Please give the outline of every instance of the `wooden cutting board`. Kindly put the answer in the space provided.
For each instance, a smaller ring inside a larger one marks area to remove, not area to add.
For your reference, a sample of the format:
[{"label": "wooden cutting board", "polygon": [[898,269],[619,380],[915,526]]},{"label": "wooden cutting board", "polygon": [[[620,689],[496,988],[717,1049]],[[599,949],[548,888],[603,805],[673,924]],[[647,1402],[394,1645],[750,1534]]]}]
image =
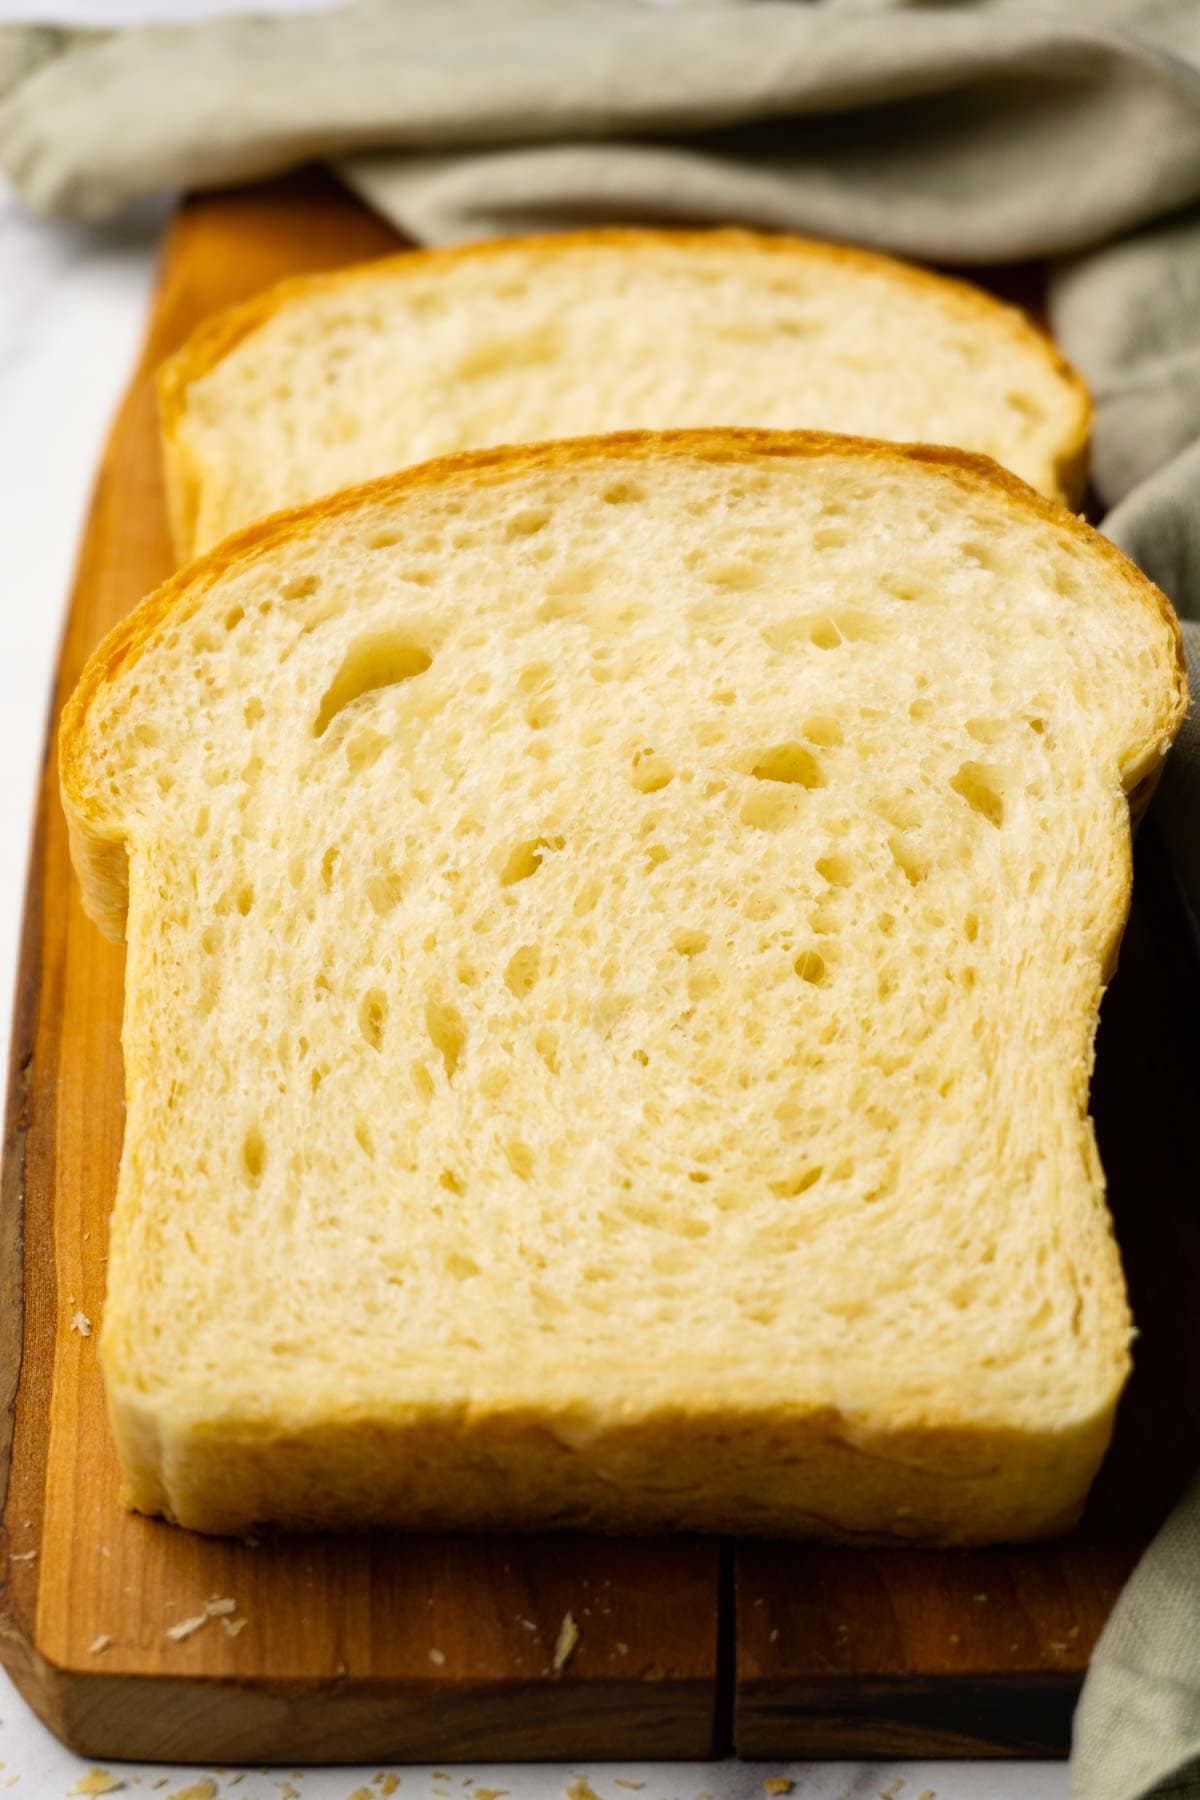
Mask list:
[{"label": "wooden cutting board", "polygon": [[[254,1545],[206,1540],[120,1511],[92,1337],[71,1328],[76,1315],[98,1322],[103,1300],[106,1227],[120,1153],[122,953],[102,940],[80,911],[58,802],[53,727],[37,812],[14,1030],[0,1228],[5,1287],[0,1316],[0,1575],[0,1656],[33,1708],[72,1747],[89,1755],[219,1763],[708,1757],[734,1748],[748,1756],[1004,1754],[1062,1750],[1081,1670],[1123,1577],[1200,1451],[1200,1350],[1186,1328],[1200,1284],[1200,1171],[1185,1139],[1200,1098],[1197,977],[1177,900],[1152,837],[1144,844],[1138,903],[1104,1026],[1095,1102],[1143,1339],[1118,1445],[1082,1530],[1064,1545],[982,1555],[576,1539],[318,1539]],[[325,176],[306,175],[185,204],[169,232],[146,348],[113,428],[95,491],[57,676],[53,720],[97,639],[170,569],[151,386],[153,368],[203,316],[283,276],[395,250],[396,235]],[[168,1633],[216,1598],[235,1603],[182,1638]],[[557,1671],[555,1651],[568,1612],[579,1629],[578,1647]]]}]

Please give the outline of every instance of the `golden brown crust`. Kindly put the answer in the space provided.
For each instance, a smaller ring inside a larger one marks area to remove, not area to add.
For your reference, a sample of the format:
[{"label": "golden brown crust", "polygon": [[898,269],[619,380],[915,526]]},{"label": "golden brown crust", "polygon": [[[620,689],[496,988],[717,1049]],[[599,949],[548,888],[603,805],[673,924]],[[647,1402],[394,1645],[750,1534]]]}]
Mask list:
[{"label": "golden brown crust", "polygon": [[736,248],[744,252],[839,264],[916,288],[959,315],[988,320],[989,326],[1043,357],[1074,396],[1077,413],[1070,433],[1055,459],[1055,477],[1065,504],[1078,505],[1086,485],[1093,408],[1086,384],[1045,333],[1022,311],[971,285],[866,248],[786,235],[771,235],[740,228],[694,231],[615,227],[560,234],[488,240],[448,248],[407,251],[330,272],[290,278],[203,323],[159,371],[157,381],[172,531],[179,556],[193,554],[199,481],[179,433],[189,386],[211,371],[235,347],[286,306],[314,294],[327,294],[382,275],[415,276],[519,250],[536,258],[551,258],[583,249],[612,247],[635,253],[670,246],[701,252]]},{"label": "golden brown crust", "polygon": [[226,571],[242,561],[264,558],[279,544],[310,535],[329,520],[408,493],[465,482],[498,483],[529,470],[561,468],[579,463],[689,457],[718,462],[749,463],[766,458],[812,458],[828,455],[871,462],[925,465],[972,491],[1003,497],[1012,511],[1047,523],[1116,570],[1135,599],[1155,611],[1170,632],[1175,649],[1176,677],[1172,705],[1145,744],[1135,747],[1122,774],[1129,794],[1160,765],[1163,747],[1176,733],[1187,707],[1186,665],[1179,623],[1166,596],[1113,544],[1080,519],[1043,496],[989,458],[968,452],[924,445],[906,445],[820,433],[723,428],[662,433],[634,432],[461,453],[409,468],[257,522],[230,537],[156,589],[104,639],[90,659],[64,711],[60,729],[60,781],[86,904],[105,931],[119,936],[113,905],[112,839],[122,835],[122,823],[106,819],[86,795],[81,768],[86,743],[88,710],[98,690],[144,650],[167,618],[187,619]]}]

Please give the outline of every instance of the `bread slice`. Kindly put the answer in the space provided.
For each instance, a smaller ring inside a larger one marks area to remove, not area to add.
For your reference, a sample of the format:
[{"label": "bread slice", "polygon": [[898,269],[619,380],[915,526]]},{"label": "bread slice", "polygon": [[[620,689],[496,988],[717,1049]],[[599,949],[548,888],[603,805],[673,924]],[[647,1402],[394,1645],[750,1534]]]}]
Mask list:
[{"label": "bread slice", "polygon": [[430,457],[493,445],[623,429],[724,426],[804,427],[955,445],[991,455],[1049,495],[1077,501],[1085,480],[1090,405],[1082,382],[1019,312],[974,289],[861,250],[743,232],[606,231],[401,255],[349,270],[290,281],[203,326],[161,372],[160,398],[173,529],[183,559],[255,518]]},{"label": "bread slice", "polygon": [[1094,1025],[1130,895],[1129,795],[1152,781],[1186,705],[1178,629],[1164,597],[1106,541],[982,459],[815,435],[716,432],[611,437],[437,462],[259,524],[169,581],[108,637],[88,666],[61,724],[62,787],[86,905],[107,932],[127,934],[125,1049],[128,1111],[100,1351],[129,1504],[213,1533],[259,1526],[665,1527],[968,1543],[1052,1533],[1072,1521],[1106,1443],[1128,1365],[1129,1319],[1086,1102]]}]

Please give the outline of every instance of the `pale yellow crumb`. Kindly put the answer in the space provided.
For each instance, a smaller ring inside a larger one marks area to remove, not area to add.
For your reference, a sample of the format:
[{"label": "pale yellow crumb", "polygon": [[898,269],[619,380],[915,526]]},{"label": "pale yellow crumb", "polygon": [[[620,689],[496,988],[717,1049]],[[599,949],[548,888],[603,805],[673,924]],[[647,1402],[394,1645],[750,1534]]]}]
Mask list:
[{"label": "pale yellow crumb", "polygon": [[22,1562],[34,1560],[38,1554],[37,1548],[31,1550],[19,1553],[12,1554],[9,1558],[10,1562]]},{"label": "pale yellow crumb", "polygon": [[917,1800],[936,1800],[936,1795],[934,1790],[930,1789],[925,1789],[917,1796]]},{"label": "pale yellow crumb", "polygon": [[100,1796],[121,1791],[126,1786],[122,1779],[111,1775],[106,1770],[94,1768],[86,1775],[81,1777],[71,1791],[71,1796]]},{"label": "pale yellow crumb", "polygon": [[100,1654],[109,1648],[113,1641],[111,1635],[102,1633],[97,1636],[89,1646],[88,1652],[91,1656]]},{"label": "pale yellow crumb", "polygon": [[185,1619],[166,1629],[165,1636],[175,1642],[181,1642],[188,1638],[208,1623],[208,1614],[205,1612]]},{"label": "pale yellow crumb", "polygon": [[367,1786],[359,1786],[347,1796],[347,1800],[376,1800],[375,1796]]},{"label": "pale yellow crumb", "polygon": [[904,1778],[898,1777],[885,1789],[880,1791],[879,1800],[895,1800],[905,1786]]},{"label": "pale yellow crumb", "polygon": [[538,1629],[536,1621],[525,1617],[518,1616],[517,1621],[521,1628],[532,1633],[536,1633]]},{"label": "pale yellow crumb", "polygon": [[774,1643],[778,1640],[780,1634],[778,1628],[773,1628],[768,1635],[769,1642]]},{"label": "pale yellow crumb", "polygon": [[1074,1641],[1080,1636],[1080,1626],[1077,1624],[1071,1627],[1067,1633],[1068,1639]]},{"label": "pale yellow crumb", "polygon": [[502,1800],[511,1791],[500,1789],[492,1789],[484,1787],[475,1787],[473,1796],[473,1800]]},{"label": "pale yellow crumb", "polygon": [[436,1647],[430,1649],[428,1654],[430,1662],[439,1667],[443,1666],[446,1661],[446,1655],[441,1649]]},{"label": "pale yellow crumb", "polygon": [[775,1796],[790,1795],[794,1790],[795,1784],[792,1779],[784,1777],[772,1777],[764,1780],[762,1784],[763,1790],[768,1795]]},{"label": "pale yellow crumb", "polygon": [[206,1604],[206,1612],[209,1617],[223,1617],[233,1613],[237,1610],[237,1601],[231,1598],[219,1598],[211,1598]]},{"label": "pale yellow crumb", "polygon": [[600,1798],[584,1777],[578,1777],[565,1788],[566,1800],[600,1800]]},{"label": "pale yellow crumb", "polygon": [[569,1609],[564,1615],[559,1631],[553,1655],[552,1670],[555,1675],[561,1674],[574,1654],[580,1640],[580,1631],[572,1613]]},{"label": "pale yellow crumb", "polygon": [[231,1618],[221,1616],[221,1625],[226,1635],[231,1638],[236,1637],[246,1626],[248,1622],[245,1617]]},{"label": "pale yellow crumb", "polygon": [[285,1780],[277,1784],[278,1792],[282,1800],[300,1800],[299,1790],[295,1788],[290,1781]]},{"label": "pale yellow crumb", "polygon": [[218,1794],[217,1784],[211,1777],[204,1777],[198,1781],[175,1791],[169,1796],[169,1800],[217,1800]]},{"label": "pale yellow crumb", "polygon": [[152,1789],[159,1790],[167,1785],[169,1777],[164,1775],[156,1779],[151,1785]]},{"label": "pale yellow crumb", "polygon": [[71,1321],[70,1330],[77,1332],[83,1338],[91,1337],[92,1329],[91,1319],[81,1311],[75,1311]]},{"label": "pale yellow crumb", "polygon": [[644,1788],[645,1783],[621,1778],[614,1778],[614,1784],[619,1787],[632,1791],[639,1791]]},{"label": "pale yellow crumb", "polygon": [[375,1778],[382,1795],[387,1796],[394,1795],[399,1786],[399,1778],[393,1773],[389,1772]]}]

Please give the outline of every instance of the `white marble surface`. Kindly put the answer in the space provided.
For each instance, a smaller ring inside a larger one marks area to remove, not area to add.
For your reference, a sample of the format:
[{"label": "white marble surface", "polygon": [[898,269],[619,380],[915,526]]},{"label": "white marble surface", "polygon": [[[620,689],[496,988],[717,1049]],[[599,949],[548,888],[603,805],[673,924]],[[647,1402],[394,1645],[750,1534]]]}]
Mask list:
[{"label": "white marble surface", "polygon": [[[42,752],[49,685],[80,529],[104,432],[134,355],[149,295],[160,207],[109,231],[65,229],[30,219],[0,190],[0,695],[0,1014],[8,1019],[18,937],[32,799]],[[460,1767],[438,1780],[431,1769],[398,1769],[401,1797],[469,1795],[473,1784],[505,1790],[515,1800],[558,1800],[582,1776],[602,1800],[630,1800],[615,1780],[642,1782],[644,1800],[751,1800],[769,1777],[790,1777],[800,1800],[1063,1800],[1068,1777],[1062,1764],[698,1764]],[[378,1795],[377,1769],[242,1771],[204,1771],[110,1764],[105,1767],[126,1795],[160,1792],[165,1800],[209,1773],[221,1800],[281,1800],[292,1789],[303,1800],[346,1800],[363,1785]],[[52,1800],[76,1790],[90,1766],[63,1749],[6,1685],[0,1687],[0,1792]],[[112,4],[78,3],[0,8],[0,22],[17,15],[93,23],[135,16],[178,17],[216,9],[209,0],[112,0]]]}]

